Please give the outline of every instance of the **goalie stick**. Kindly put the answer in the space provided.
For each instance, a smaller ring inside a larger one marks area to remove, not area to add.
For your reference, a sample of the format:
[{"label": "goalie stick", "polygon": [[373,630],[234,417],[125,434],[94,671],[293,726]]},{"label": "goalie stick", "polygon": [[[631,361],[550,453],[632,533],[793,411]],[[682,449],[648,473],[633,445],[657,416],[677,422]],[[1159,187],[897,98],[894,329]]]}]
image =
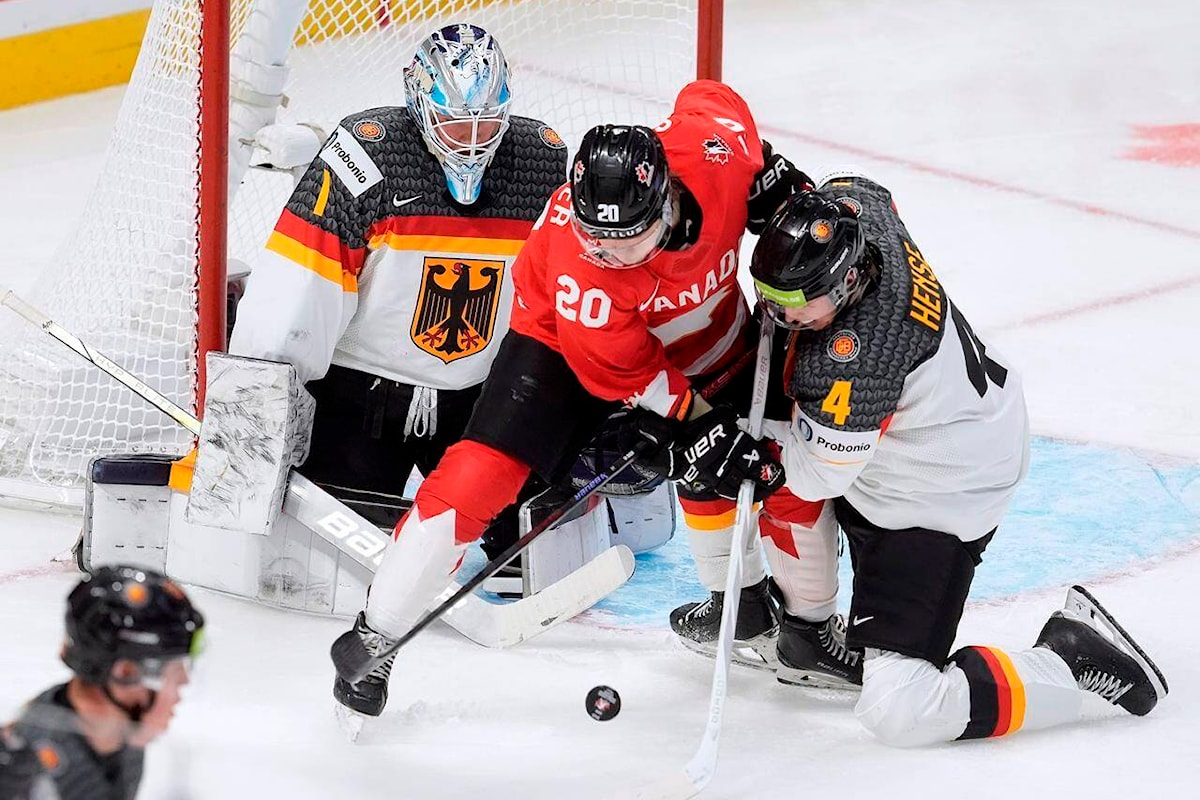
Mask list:
[{"label": "goalie stick", "polygon": [[[724,600],[706,726],[697,750],[685,766],[659,780],[636,789],[632,795],[621,793],[620,798],[633,798],[637,800],[685,800],[698,794],[709,784],[715,772],[725,705],[743,572],[743,560],[746,543],[754,522],[753,499],[753,483],[747,479],[739,488],[727,578],[724,589]],[[765,313],[761,320],[748,432],[756,438],[761,436],[768,384],[772,339],[774,325]]]},{"label": "goalie stick", "polygon": [[[476,596],[461,592],[451,613],[443,615],[446,622],[465,637],[485,647],[507,647],[533,637],[591,607],[627,581],[632,574],[634,565],[632,553],[625,547],[617,545],[535,595],[505,604],[492,604]],[[284,503],[284,511],[373,574],[391,538],[302,475],[292,471]],[[1,303],[133,391],[193,434],[200,435],[200,420],[96,350],[6,288],[0,295]],[[456,584],[451,584],[445,592],[455,591]]]}]

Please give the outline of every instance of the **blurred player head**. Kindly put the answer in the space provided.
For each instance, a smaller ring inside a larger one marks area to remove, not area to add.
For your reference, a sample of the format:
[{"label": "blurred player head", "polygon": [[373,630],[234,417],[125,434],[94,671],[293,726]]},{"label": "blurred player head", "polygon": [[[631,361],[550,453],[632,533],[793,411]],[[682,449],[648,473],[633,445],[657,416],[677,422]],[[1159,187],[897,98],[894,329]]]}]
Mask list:
[{"label": "blurred player head", "polygon": [[635,267],[647,262],[660,252],[668,241],[677,213],[665,151],[654,131],[642,126],[600,125],[586,132],[569,172],[572,191],[572,226],[586,252],[606,266],[617,268]]},{"label": "blurred player head", "polygon": [[101,694],[138,726],[130,742],[141,746],[166,730],[183,686],[188,683],[192,660],[199,650],[204,623],[203,617],[176,583],[155,571],[129,566],[100,566],[73,589],[67,600],[66,640],[61,657],[84,685]]},{"label": "blurred player head", "polygon": [[406,104],[421,130],[426,145],[443,166],[449,191],[457,203],[472,204],[479,198],[484,172],[494,155],[509,124],[510,100],[507,64],[499,45],[488,32],[474,25],[450,25],[438,30],[421,42],[412,61],[405,71]]},{"label": "blurred player head", "polygon": [[830,198],[820,192],[802,192],[793,195],[768,224],[757,243],[752,256],[750,268],[759,302],[765,312],[777,325],[791,329],[824,329],[844,309],[858,300],[869,284],[864,233],[856,213],[850,205]]}]

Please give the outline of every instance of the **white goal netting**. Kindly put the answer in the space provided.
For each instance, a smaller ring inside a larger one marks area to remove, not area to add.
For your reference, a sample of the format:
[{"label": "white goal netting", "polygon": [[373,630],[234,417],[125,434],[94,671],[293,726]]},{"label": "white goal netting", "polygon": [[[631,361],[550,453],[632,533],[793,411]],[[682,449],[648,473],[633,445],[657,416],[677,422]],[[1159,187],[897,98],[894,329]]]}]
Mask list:
[{"label": "white goal netting", "polygon": [[[230,0],[233,95],[251,99],[262,114],[265,85],[285,74],[286,106],[268,109],[267,121],[315,123],[327,132],[343,116],[362,108],[403,103],[402,71],[420,39],[440,25],[468,21],[493,31],[507,54],[513,74],[514,113],[541,118],[556,127],[573,149],[585,129],[600,122],[654,123],[668,112],[675,93],[696,71],[697,0]],[[48,269],[25,299],[92,346],[184,407],[193,408],[196,385],[197,181],[201,0],[157,0],[113,133],[100,177],[80,225],[64,241]],[[185,452],[192,437],[150,405],[13,314],[0,315],[0,495],[65,504],[79,503],[84,470],[93,456],[115,452]],[[251,170],[231,190],[229,246],[230,256],[251,265],[292,186],[290,175]],[[231,152],[236,153],[245,123],[236,105],[231,114]]]}]

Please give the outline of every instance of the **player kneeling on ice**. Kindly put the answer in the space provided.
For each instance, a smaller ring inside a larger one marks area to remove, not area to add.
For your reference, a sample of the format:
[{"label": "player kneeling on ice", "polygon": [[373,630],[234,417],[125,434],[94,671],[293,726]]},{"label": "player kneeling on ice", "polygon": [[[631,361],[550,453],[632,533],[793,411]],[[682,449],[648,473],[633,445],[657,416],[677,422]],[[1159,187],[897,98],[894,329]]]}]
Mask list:
[{"label": "player kneeling on ice", "polygon": [[[555,191],[513,268],[516,293],[512,322],[464,435],[422,485],[376,575],[365,610],[352,630],[335,642],[332,654],[340,679],[360,685],[382,679],[397,642],[417,624],[458,563],[464,549],[502,508],[511,503],[531,472],[553,483],[570,468],[581,448],[617,407],[638,406],[670,429],[694,426],[726,431],[736,413],[713,413],[701,394],[707,386],[716,400],[749,404],[754,340],[749,309],[737,282],[738,243],[747,229],[756,233],[793,190],[808,185],[807,177],[760,140],[746,102],[725,84],[699,80],[683,88],[670,117],[654,128],[602,124],[586,133],[562,187]],[[729,539],[735,503],[713,492],[692,496],[681,483],[680,493],[689,527],[703,527],[711,537]],[[704,579],[715,587],[724,582],[723,562],[713,558]],[[757,571],[746,571],[766,591],[761,558]]]},{"label": "player kneeling on ice", "polygon": [[[784,373],[786,389],[795,402],[791,424],[771,430],[782,443],[787,490],[811,504],[817,524],[804,535],[824,544],[774,537],[766,550],[784,605],[778,648],[779,680],[792,683],[859,684],[863,689],[855,713],[863,725],[885,743],[902,746],[993,736],[1077,720],[1085,691],[1138,715],[1147,714],[1168,691],[1163,677],[1142,651],[1084,589],[1070,590],[1066,610],[1054,612],[1028,651],[969,646],[950,653],[976,567],[1028,468],[1029,432],[1020,376],[1001,356],[987,349],[949,298],[904,226],[886,189],[859,175],[829,179],[813,192],[796,195],[768,224],[754,251],[751,270],[762,307],[779,326],[795,331]],[[834,612],[837,524],[849,542],[855,577],[848,629]],[[804,563],[812,553],[824,554],[825,563]]]},{"label": "player kneeling on ice", "polygon": [[204,621],[180,587],[162,575],[145,569],[123,566],[107,566],[98,568],[75,587],[67,598],[66,639],[60,656],[75,675],[66,683],[50,688],[29,703],[16,721],[0,729],[0,796],[6,800],[29,800],[54,797],[63,800],[93,800],[100,798],[131,800],[137,794],[143,773],[144,747],[166,731],[183,687],[188,683],[191,659],[199,650]]}]

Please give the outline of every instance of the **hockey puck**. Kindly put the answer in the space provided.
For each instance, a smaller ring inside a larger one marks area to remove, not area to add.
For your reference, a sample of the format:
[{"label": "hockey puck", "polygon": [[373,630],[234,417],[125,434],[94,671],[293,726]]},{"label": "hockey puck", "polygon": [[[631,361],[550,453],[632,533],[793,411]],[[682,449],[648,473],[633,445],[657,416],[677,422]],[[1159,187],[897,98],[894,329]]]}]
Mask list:
[{"label": "hockey puck", "polygon": [[615,689],[607,686],[596,686],[589,691],[586,697],[585,704],[586,711],[595,721],[606,721],[612,719],[619,713],[621,706],[620,696]]}]

